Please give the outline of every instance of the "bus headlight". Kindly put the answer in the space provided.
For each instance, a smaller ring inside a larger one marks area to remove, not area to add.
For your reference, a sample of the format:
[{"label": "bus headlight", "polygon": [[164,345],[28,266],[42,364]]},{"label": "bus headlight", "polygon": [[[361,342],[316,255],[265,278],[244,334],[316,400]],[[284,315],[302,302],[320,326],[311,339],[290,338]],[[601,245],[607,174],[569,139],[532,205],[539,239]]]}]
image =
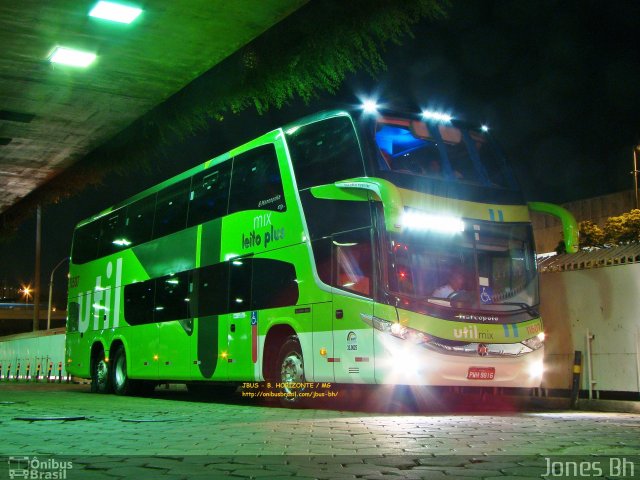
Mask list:
[{"label": "bus headlight", "polygon": [[539,362],[534,362],[530,364],[528,368],[530,377],[535,378],[541,378],[544,370],[542,361],[537,361]]},{"label": "bus headlight", "polygon": [[390,334],[395,337],[404,340],[408,340],[415,344],[422,344],[427,343],[432,340],[432,337],[427,334],[409,327],[404,326],[399,323],[390,321],[373,316],[365,318],[363,315],[363,318],[366,322],[371,324],[374,328],[382,332]]},{"label": "bus headlight", "polygon": [[544,334],[542,331],[541,333],[535,336],[528,339],[522,341],[521,343],[532,350],[536,350],[544,346],[544,341],[543,343],[544,338]]},{"label": "bus headlight", "polygon": [[431,340],[430,336],[424,333],[414,329],[404,326],[399,323],[393,323],[391,327],[390,332],[393,336],[409,341],[413,343],[418,344],[426,343]]}]

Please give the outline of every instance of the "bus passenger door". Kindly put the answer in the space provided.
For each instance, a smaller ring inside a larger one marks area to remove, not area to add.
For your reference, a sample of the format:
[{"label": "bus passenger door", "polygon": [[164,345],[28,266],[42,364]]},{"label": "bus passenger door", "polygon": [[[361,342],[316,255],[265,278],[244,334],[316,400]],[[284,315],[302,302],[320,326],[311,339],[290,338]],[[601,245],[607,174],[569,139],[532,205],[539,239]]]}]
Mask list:
[{"label": "bus passenger door", "polygon": [[[320,382],[335,382],[333,358],[335,358],[333,344],[333,305],[331,301],[321,303],[317,303],[312,306],[312,347],[311,351],[313,356],[313,381]],[[305,370],[309,368],[309,363],[305,358]]]},{"label": "bus passenger door", "polygon": [[334,367],[335,381],[341,383],[374,383],[373,330],[371,320],[373,313],[372,288],[373,290],[372,270],[371,229],[362,229],[333,236],[333,319]]},{"label": "bus passenger door", "polygon": [[226,316],[227,318],[227,336],[228,346],[227,350],[228,376],[229,380],[255,380],[258,373],[258,343],[257,328],[259,315],[259,311],[247,311],[245,312],[237,312]]}]

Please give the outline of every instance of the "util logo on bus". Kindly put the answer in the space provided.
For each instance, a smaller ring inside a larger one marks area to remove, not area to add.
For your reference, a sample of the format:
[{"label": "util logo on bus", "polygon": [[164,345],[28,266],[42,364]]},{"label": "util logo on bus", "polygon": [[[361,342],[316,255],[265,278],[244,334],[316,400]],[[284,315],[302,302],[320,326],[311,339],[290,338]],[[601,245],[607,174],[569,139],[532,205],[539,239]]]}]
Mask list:
[{"label": "util logo on bus", "polygon": [[463,328],[454,328],[453,333],[455,338],[472,339],[493,339],[493,333],[489,332],[479,331],[476,325],[468,325]]},{"label": "util logo on bus", "polygon": [[95,287],[91,290],[80,293],[77,298],[78,302],[78,332],[83,333],[91,329],[95,330],[113,327],[118,327],[119,321],[121,302],[122,268],[122,257],[115,260],[115,273],[113,264],[110,260],[106,266],[105,275],[98,275],[95,279]]}]

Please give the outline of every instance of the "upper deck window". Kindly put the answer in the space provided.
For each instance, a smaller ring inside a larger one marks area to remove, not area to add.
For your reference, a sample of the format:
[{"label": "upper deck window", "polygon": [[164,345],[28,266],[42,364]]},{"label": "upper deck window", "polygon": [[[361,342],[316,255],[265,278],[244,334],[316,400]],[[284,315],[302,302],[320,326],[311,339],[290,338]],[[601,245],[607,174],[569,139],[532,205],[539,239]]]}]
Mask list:
[{"label": "upper deck window", "polygon": [[376,126],[375,139],[378,150],[378,168],[382,171],[389,171],[427,177],[446,181],[494,187],[513,188],[505,171],[505,164],[488,137],[480,131],[466,129],[447,124],[438,124],[406,119],[382,118]]},{"label": "upper deck window", "polygon": [[300,190],[319,185],[327,184],[364,175],[364,167],[356,134],[353,126],[349,117],[341,116],[312,123],[289,131],[287,135],[287,142],[291,156],[297,183]]},{"label": "upper deck window", "polygon": [[253,149],[236,156],[233,161],[233,169],[231,179],[231,189],[228,214],[245,210],[272,210],[282,212],[286,211],[283,187],[274,144],[268,144]]}]

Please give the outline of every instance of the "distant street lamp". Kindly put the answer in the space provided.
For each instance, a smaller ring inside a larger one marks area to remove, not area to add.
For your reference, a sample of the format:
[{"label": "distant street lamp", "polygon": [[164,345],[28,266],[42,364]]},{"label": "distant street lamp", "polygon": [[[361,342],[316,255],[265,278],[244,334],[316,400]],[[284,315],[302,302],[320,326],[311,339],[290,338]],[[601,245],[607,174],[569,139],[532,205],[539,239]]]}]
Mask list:
[{"label": "distant street lamp", "polygon": [[636,209],[640,208],[638,193],[638,175],[639,171],[638,170],[637,157],[640,150],[640,144],[635,146],[633,151],[634,157],[634,167],[632,172],[631,172],[634,176],[634,183],[635,201]]},{"label": "distant street lamp", "polygon": [[58,267],[59,267],[65,262],[69,260],[69,257],[64,257],[53,269],[50,276],[49,291],[48,305],[47,318],[47,330],[50,330],[51,320],[52,302],[52,298],[53,284],[54,274]]},{"label": "distant street lamp", "polygon": [[31,294],[32,290],[30,285],[24,286],[26,285],[22,285],[22,289],[19,291],[22,295],[24,299],[25,303],[25,309],[29,299],[31,298]]}]

